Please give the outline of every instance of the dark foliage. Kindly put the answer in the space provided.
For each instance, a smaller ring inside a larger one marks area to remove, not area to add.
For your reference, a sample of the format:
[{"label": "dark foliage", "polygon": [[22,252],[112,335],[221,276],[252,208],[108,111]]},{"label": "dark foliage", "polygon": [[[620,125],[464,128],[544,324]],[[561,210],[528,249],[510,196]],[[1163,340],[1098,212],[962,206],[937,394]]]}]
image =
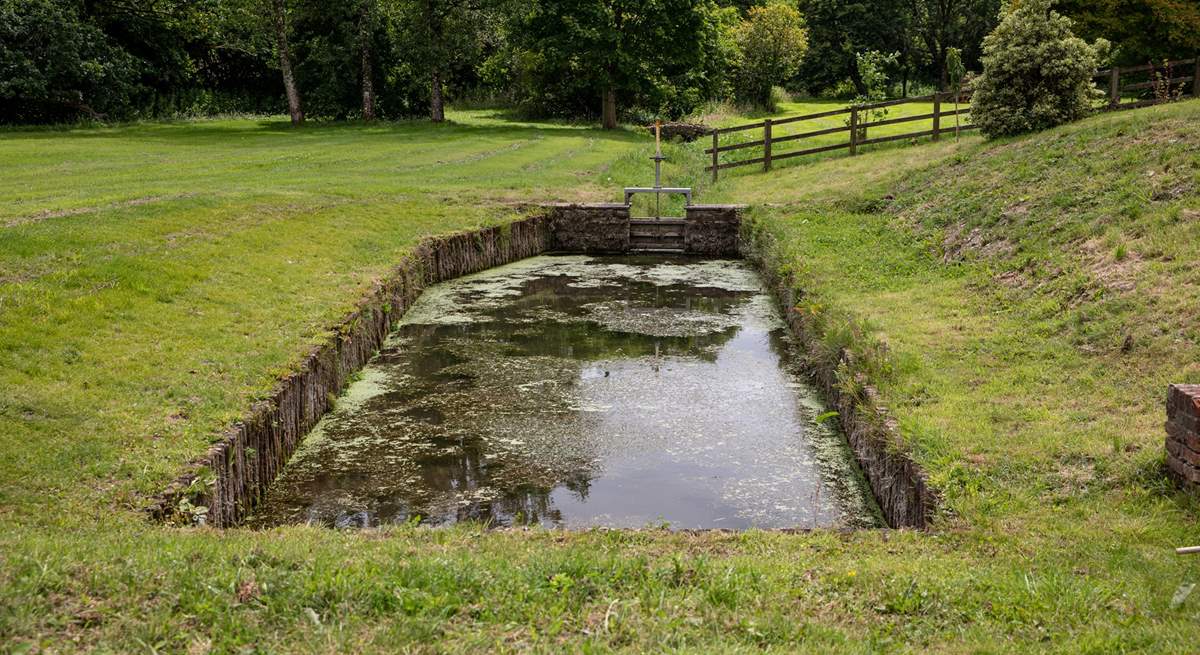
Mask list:
[{"label": "dark foliage", "polygon": [[[637,120],[682,117],[710,100],[746,100],[748,85],[760,90],[781,86],[817,94],[865,95],[856,56],[870,50],[888,55],[889,93],[908,93],[914,84],[946,86],[946,54],[956,48],[968,70],[979,71],[982,39],[995,25],[1001,0],[796,0],[809,46],[800,66],[757,66],[740,35],[752,11],[766,0],[255,0],[0,0],[0,123],[49,123],[84,119],[117,120],[230,112],[278,113],[286,109],[281,59],[289,62],[304,114],[317,119],[362,118],[368,95],[375,117],[439,116],[442,104],[465,100],[508,103],[530,116],[598,117],[613,125],[618,115]],[[1084,38],[1109,37],[1122,64],[1191,56],[1200,49],[1200,5],[1193,0],[1062,0],[1059,7]]]}]

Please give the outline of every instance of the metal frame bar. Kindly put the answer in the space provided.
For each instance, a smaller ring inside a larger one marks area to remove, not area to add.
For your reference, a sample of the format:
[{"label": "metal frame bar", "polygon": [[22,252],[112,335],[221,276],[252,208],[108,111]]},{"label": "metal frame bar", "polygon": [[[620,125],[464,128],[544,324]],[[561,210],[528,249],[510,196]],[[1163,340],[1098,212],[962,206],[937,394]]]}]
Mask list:
[{"label": "metal frame bar", "polygon": [[669,194],[681,194],[685,196],[686,206],[692,206],[692,189],[684,187],[624,187],[624,204],[629,205],[634,194],[644,194],[651,193],[660,194],[664,193]]}]

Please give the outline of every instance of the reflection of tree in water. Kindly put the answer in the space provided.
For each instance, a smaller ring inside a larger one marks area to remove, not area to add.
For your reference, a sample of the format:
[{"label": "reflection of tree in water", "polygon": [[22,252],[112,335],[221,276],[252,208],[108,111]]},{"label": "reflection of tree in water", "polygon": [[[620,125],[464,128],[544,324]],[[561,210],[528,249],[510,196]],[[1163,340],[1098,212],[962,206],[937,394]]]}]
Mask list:
[{"label": "reflection of tree in water", "polygon": [[[563,512],[554,506],[553,491],[566,488],[580,501],[587,500],[603,449],[603,439],[597,439],[598,414],[576,408],[583,362],[679,355],[713,362],[719,347],[738,334],[739,326],[687,336],[659,336],[602,328],[586,306],[618,299],[634,308],[669,308],[715,314],[733,313],[755,294],[712,288],[622,280],[621,286],[570,286],[577,278],[547,274],[524,282],[519,296],[506,297],[501,305],[472,308],[478,322],[434,325],[405,324],[372,364],[388,373],[384,389],[356,409],[330,417],[314,468],[292,466],[275,486],[282,508],[293,507],[315,522],[342,527],[403,523],[416,516],[431,524],[471,521],[495,525],[564,524]],[[781,350],[777,335],[772,334],[772,349]],[[459,299],[470,306],[471,292]]]},{"label": "reflection of tree in water", "polygon": [[[428,522],[436,524],[467,521],[481,522],[496,525],[525,524],[555,524],[563,522],[562,514],[553,507],[551,495],[556,486],[566,487],[582,499],[586,499],[593,471],[585,460],[565,471],[533,470],[538,464],[514,456],[487,457],[483,440],[465,441],[454,455],[442,455],[420,460],[421,486],[429,502],[410,502],[405,516],[397,519],[405,520],[412,515],[418,515]],[[531,479],[545,481],[545,484],[529,484],[518,481]]]},{"label": "reflection of tree in water", "polygon": [[[555,508],[552,496],[554,489],[561,486],[569,490],[581,501],[587,498],[593,473],[581,462],[580,468],[565,472],[552,484],[545,486],[519,483],[506,485],[495,480],[497,469],[511,469],[512,462],[489,461],[478,446],[464,448],[454,455],[444,455],[421,462],[421,483],[407,486],[393,494],[356,503],[353,510],[340,503],[326,508],[310,507],[306,517],[311,522],[339,528],[366,527],[407,522],[417,517],[423,523],[438,525],[462,522],[475,522],[495,526],[524,525],[558,526],[564,522],[562,512]],[[500,475],[508,480],[512,475]]]},{"label": "reflection of tree in water", "polygon": [[[380,362],[394,361],[397,350],[413,351],[409,364],[416,375],[435,375],[438,370],[463,361],[462,357],[446,347],[446,341],[470,338],[503,345],[512,350],[503,355],[543,355],[589,361],[619,357],[674,354],[695,356],[704,361],[712,361],[716,348],[728,341],[738,331],[734,328],[687,336],[655,336],[599,327],[592,318],[587,306],[620,298],[632,307],[677,309],[682,311],[725,314],[755,294],[742,291],[729,291],[713,287],[695,287],[684,284],[662,285],[623,279],[618,286],[570,286],[580,280],[572,276],[549,274],[531,278],[520,285],[520,294],[506,299],[500,306],[479,308],[474,311],[477,321],[442,325],[408,324],[399,329],[404,345],[382,352]],[[468,288],[458,297],[467,308],[479,296]]]}]

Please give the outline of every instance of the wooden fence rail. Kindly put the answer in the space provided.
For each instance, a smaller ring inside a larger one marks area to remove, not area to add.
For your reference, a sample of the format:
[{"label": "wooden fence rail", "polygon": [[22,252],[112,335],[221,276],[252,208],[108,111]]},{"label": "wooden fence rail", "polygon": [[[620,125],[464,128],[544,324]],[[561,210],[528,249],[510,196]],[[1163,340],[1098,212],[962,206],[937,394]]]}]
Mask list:
[{"label": "wooden fence rail", "polygon": [[[1162,102],[1163,98],[1145,98],[1143,94],[1130,94],[1129,92],[1163,88],[1169,92],[1176,90],[1182,91],[1184,85],[1191,83],[1191,94],[1193,98],[1200,97],[1200,55],[1194,58],[1127,67],[1116,67],[1098,72],[1094,79],[1107,79],[1109,83],[1107,103],[1103,110],[1110,111],[1132,109],[1148,106]],[[1188,73],[1180,76],[1175,76],[1177,71]]]},{"label": "wooden fence rail", "polygon": [[[944,104],[955,100],[954,91],[848,107],[782,119],[766,119],[762,122],[712,130],[712,147],[704,151],[712,157],[711,165],[706,167],[715,183],[720,170],[743,166],[762,164],[764,171],[770,170],[774,161],[844,149],[855,155],[861,146],[908,139],[931,137],[936,141],[944,134],[976,129],[974,125],[944,126],[943,119],[969,115],[969,107],[943,109]],[[848,115],[845,125],[812,130],[796,134],[773,136],[774,129],[781,125],[833,117]],[[932,113],[886,119],[866,120],[871,112],[907,104],[933,102]],[[774,145],[835,134],[849,132],[847,140],[836,143],[777,153]],[[871,129],[918,121],[932,121],[932,129],[868,138]],[[763,134],[762,139],[721,145],[720,135],[760,128]],[[749,148],[762,148],[762,156],[743,160],[720,162],[720,154]],[[965,93],[958,96],[960,106],[969,101],[969,96]]]},{"label": "wooden fence rail", "polygon": [[[943,108],[955,99],[955,92],[943,92],[929,95],[847,107],[781,119],[766,119],[761,122],[712,130],[712,147],[704,151],[711,156],[711,164],[705,168],[717,182],[719,170],[761,164],[764,171],[769,171],[774,161],[846,149],[855,156],[861,146],[928,137],[937,142],[942,135],[978,129],[971,123],[955,126],[947,125],[943,119],[970,116],[969,92],[958,95],[958,108]],[[1194,58],[1155,64],[1115,68],[1099,71],[1095,77],[1109,79],[1109,92],[1104,111],[1126,110],[1157,104],[1163,98],[1145,98],[1145,91],[1151,89],[1181,92],[1183,85],[1191,84],[1191,97],[1200,97],[1200,56]],[[848,115],[845,125],[774,137],[775,129],[782,125],[833,117]],[[866,120],[872,113],[884,109],[913,103],[933,103],[932,113],[886,119]],[[776,153],[775,145],[835,134],[849,132],[847,140],[831,144]],[[931,129],[868,138],[871,129],[918,121],[931,121]],[[748,130],[762,130],[762,139],[721,145],[721,136]],[[721,161],[720,154],[761,147],[762,156],[733,161]],[[1176,76],[1178,70],[1189,74]]]}]

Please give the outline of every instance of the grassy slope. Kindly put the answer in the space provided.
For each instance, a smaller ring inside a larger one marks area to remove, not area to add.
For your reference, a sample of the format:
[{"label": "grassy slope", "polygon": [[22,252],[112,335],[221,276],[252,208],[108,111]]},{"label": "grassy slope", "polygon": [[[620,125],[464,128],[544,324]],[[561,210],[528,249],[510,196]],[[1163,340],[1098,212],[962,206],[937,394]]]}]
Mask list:
[{"label": "grassy slope", "polygon": [[[869,532],[850,534],[479,533],[471,528],[343,533],[297,527],[264,532],[161,529],[144,523],[128,506],[161,483],[347,305],[349,299],[422,233],[496,220],[503,211],[471,207],[489,199],[601,197],[609,184],[640,181],[645,141],[576,129],[509,125],[478,116],[440,132],[410,126],[314,128],[297,135],[246,123],[140,127],[79,133],[7,132],[0,144],[8,172],[0,190],[0,231],[0,410],[0,644],[132,650],[346,650],[439,640],[436,649],[513,648],[751,650],[770,645],[854,652],[897,648],[1187,651],[1195,644],[1198,598],[1170,606],[1177,585],[1200,578],[1196,562],[1175,559],[1168,547],[1196,540],[1195,505],[1163,484],[1158,468],[1164,383],[1200,379],[1196,326],[1199,104],[1189,104],[1092,120],[1008,144],[982,145],[975,139],[786,167],[769,176],[742,169],[706,197],[757,203],[755,217],[780,240],[809,292],[810,310],[833,306],[867,320],[892,347],[896,372],[883,389],[916,453],[946,495],[946,513],[933,533]],[[30,222],[27,217],[79,208],[92,211]]]}]

